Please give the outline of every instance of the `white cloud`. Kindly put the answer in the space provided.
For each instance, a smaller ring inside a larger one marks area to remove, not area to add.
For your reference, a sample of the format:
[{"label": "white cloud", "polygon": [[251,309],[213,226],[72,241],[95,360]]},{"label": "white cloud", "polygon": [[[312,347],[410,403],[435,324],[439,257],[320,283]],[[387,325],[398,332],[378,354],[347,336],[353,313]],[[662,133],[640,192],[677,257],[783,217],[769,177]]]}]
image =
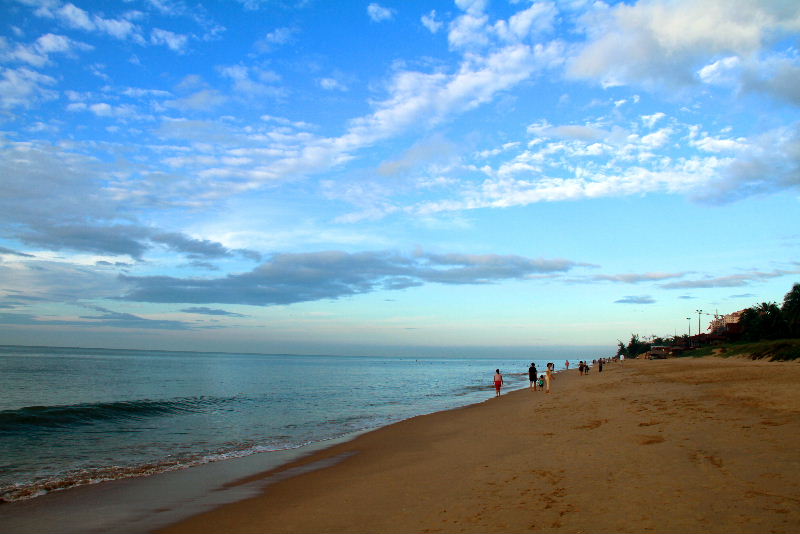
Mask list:
[{"label": "white cloud", "polygon": [[[702,2],[691,0],[651,0],[632,5],[625,4],[597,9],[582,18],[583,28],[588,37],[588,42],[573,59],[568,70],[575,77],[596,79],[607,86],[633,83],[683,85],[695,83],[697,70],[709,64],[709,59],[722,55],[752,58],[762,51],[763,47],[788,33],[800,29],[800,4],[776,1],[746,0],[735,2],[724,0],[709,0]],[[706,70],[706,78],[713,72]]]},{"label": "white cloud", "polygon": [[179,34],[166,30],[156,28],[151,31],[151,36],[150,43],[158,45],[165,45],[172,50],[178,52],[183,52],[187,46],[188,40],[187,36]]},{"label": "white cloud", "polygon": [[324,89],[330,91],[346,91],[349,89],[344,84],[333,78],[323,78],[319,80],[320,86]]},{"label": "white cloud", "polygon": [[733,74],[738,73],[741,60],[738,56],[731,56],[715,61],[705,66],[698,71],[698,76],[704,83],[711,84],[719,84],[732,81],[736,76]]},{"label": "white cloud", "polygon": [[556,6],[551,2],[535,2],[527,9],[514,14],[507,21],[498,21],[494,27],[495,31],[506,41],[518,41],[526,39],[530,35],[538,35],[552,31],[558,12]]},{"label": "white cloud", "polygon": [[663,128],[655,132],[642,136],[641,141],[642,145],[650,149],[660,148],[668,142],[673,132],[672,128]]},{"label": "white cloud", "polygon": [[277,97],[283,95],[286,90],[274,84],[281,79],[279,75],[273,71],[241,65],[223,66],[219,70],[222,75],[233,81],[233,87],[236,92],[251,97]]},{"label": "white cloud", "polygon": [[655,127],[656,123],[667,116],[663,112],[658,112],[651,115],[643,115],[641,118],[642,123],[649,128]]},{"label": "white cloud", "polygon": [[48,100],[56,97],[56,93],[45,86],[56,85],[56,79],[24,67],[17,69],[0,68],[0,107],[7,109],[18,107],[29,107],[33,105],[39,100]]},{"label": "white cloud", "polygon": [[431,10],[431,12],[421,17],[421,21],[424,26],[432,33],[437,33],[441,28],[445,24],[441,21],[438,21],[437,18],[436,10]]},{"label": "white cloud", "polygon": [[469,13],[456,18],[450,25],[448,36],[448,42],[451,48],[455,50],[461,49],[480,48],[487,47],[490,43],[489,33],[487,30],[487,26],[489,19],[486,14],[474,15]]},{"label": "white cloud", "polygon": [[728,139],[710,136],[706,134],[698,139],[694,139],[690,141],[692,145],[705,152],[716,153],[742,151],[747,148],[746,140],[742,138],[736,139]]},{"label": "white cloud", "polygon": [[[50,62],[49,54],[60,53],[69,55],[77,51],[84,51],[91,50],[93,47],[84,43],[78,42],[61,35],[49,33],[41,36],[31,45],[17,44],[12,50],[5,46],[0,46],[0,59],[8,61],[20,61],[39,68],[43,67]],[[0,41],[0,45],[7,44],[3,41]]]},{"label": "white cloud", "polygon": [[298,31],[297,29],[288,27],[280,27],[266,34],[264,38],[256,42],[255,47],[258,51],[264,53],[272,51],[276,48],[289,43],[293,41]]},{"label": "white cloud", "polygon": [[546,121],[529,125],[527,129],[527,133],[543,137],[552,137],[571,138],[586,141],[592,141],[604,139],[609,135],[609,133],[593,125],[570,125],[552,126]]},{"label": "white cloud", "polygon": [[212,110],[224,104],[229,98],[216,90],[210,89],[205,89],[193,93],[185,97],[165,102],[167,106],[183,110],[192,110],[197,111]]},{"label": "white cloud", "polygon": [[367,8],[367,12],[370,18],[374,22],[381,22],[385,21],[390,20],[394,17],[395,11],[392,9],[384,7],[376,3],[370,3]]},{"label": "white cloud", "polygon": [[127,20],[121,19],[105,19],[96,17],[95,22],[97,29],[111,36],[121,40],[132,38],[136,41],[141,42],[143,41],[139,33],[138,27],[134,24]]},{"label": "white cloud", "polygon": [[742,70],[741,88],[745,92],[761,92],[783,101],[796,105],[800,105],[800,58],[792,52],[785,55],[774,54],[757,64],[751,63],[746,64]]},{"label": "white cloud", "polygon": [[726,148],[736,149],[736,157],[726,161],[719,173],[715,174],[703,189],[697,192],[695,196],[700,200],[715,202],[728,202],[754,195],[764,194],[791,188],[800,188],[800,124],[796,123],[790,126],[779,128],[765,133],[751,140],[735,140],[736,144]]},{"label": "white cloud", "polygon": [[486,8],[487,4],[487,0],[455,0],[456,5],[463,11],[473,15],[480,14],[484,12]]},{"label": "white cloud", "polygon": [[59,2],[51,2],[42,6],[36,11],[36,15],[55,19],[65,26],[74,29],[82,30],[88,32],[99,32],[121,40],[132,40],[140,44],[144,43],[139,26],[126,19],[110,19],[92,14],[70,3],[59,6]]},{"label": "white cloud", "polygon": [[56,15],[65,23],[71,27],[88,31],[94,30],[95,26],[87,12],[70,3],[68,3],[56,11]]}]

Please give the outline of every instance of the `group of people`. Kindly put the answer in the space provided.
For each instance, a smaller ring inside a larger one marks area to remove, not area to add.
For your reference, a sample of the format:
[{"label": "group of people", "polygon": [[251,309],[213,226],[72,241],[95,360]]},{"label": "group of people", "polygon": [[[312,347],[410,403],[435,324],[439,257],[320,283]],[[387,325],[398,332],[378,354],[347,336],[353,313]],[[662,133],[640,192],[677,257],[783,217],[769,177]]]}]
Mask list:
[{"label": "group of people", "polygon": [[[546,364],[546,373],[539,375],[537,369],[536,364],[532,361],[528,371],[530,387],[533,391],[544,391],[549,394],[551,382],[555,379],[555,365],[551,362]],[[494,381],[496,396],[499,396],[504,383],[503,375],[497,368],[494,377]],[[591,367],[587,361],[580,361],[578,369],[581,376],[589,373]],[[602,372],[604,364],[609,360],[602,358],[601,359],[592,361],[592,366],[597,367],[598,372]],[[570,361],[566,360],[565,365],[566,369],[569,370]]]},{"label": "group of people", "polygon": [[[555,367],[554,363],[547,363],[547,368],[544,374],[538,375],[538,372],[535,363],[532,362],[529,368],[529,374],[530,386],[534,391],[541,390],[550,393],[550,382],[555,379],[554,367]],[[500,396],[501,389],[504,384],[504,379],[499,369],[496,369],[494,377],[494,383],[496,392],[496,396]]]}]

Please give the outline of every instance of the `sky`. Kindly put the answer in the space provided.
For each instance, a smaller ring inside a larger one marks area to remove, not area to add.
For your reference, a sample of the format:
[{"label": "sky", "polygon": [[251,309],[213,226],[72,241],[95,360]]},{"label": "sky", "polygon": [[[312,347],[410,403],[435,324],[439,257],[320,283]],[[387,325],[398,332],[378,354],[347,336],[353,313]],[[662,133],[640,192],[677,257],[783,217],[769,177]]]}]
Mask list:
[{"label": "sky", "polygon": [[696,333],[713,318],[763,302],[780,301],[800,278],[800,2],[790,0],[490,1],[177,0],[5,0],[0,3],[0,344],[308,354],[435,355],[613,354],[618,339]]}]

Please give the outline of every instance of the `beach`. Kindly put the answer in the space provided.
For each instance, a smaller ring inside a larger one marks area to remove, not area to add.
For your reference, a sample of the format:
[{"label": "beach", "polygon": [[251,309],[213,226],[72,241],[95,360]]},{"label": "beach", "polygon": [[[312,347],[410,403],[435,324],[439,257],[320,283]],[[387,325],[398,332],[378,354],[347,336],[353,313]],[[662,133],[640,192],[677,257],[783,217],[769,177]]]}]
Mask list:
[{"label": "beach", "polygon": [[461,408],[415,417],[379,429],[236,483],[263,485],[259,495],[205,512],[158,531],[163,533],[224,532],[796,532],[800,527],[800,364],[745,359],[708,357],[699,359],[637,360],[607,365],[601,374],[595,367],[587,377],[574,370],[558,373],[551,394],[522,390]]}]

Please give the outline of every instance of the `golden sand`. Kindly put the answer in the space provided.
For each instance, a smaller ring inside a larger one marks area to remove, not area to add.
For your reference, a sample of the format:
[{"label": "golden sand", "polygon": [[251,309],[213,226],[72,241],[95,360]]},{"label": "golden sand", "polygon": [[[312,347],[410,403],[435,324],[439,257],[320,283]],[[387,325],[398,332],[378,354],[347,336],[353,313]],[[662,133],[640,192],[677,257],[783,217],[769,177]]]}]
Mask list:
[{"label": "golden sand", "polygon": [[[490,390],[485,403],[410,419],[372,432],[261,476],[276,479],[259,497],[228,505],[164,529],[164,533],[211,532],[656,532],[799,532],[800,522],[800,365],[710,357],[701,359],[639,360],[606,366],[604,372],[581,377],[576,370],[558,374],[551,394],[524,390],[493,398]],[[303,465],[322,466],[327,458],[329,465],[296,476],[280,477]]]}]

